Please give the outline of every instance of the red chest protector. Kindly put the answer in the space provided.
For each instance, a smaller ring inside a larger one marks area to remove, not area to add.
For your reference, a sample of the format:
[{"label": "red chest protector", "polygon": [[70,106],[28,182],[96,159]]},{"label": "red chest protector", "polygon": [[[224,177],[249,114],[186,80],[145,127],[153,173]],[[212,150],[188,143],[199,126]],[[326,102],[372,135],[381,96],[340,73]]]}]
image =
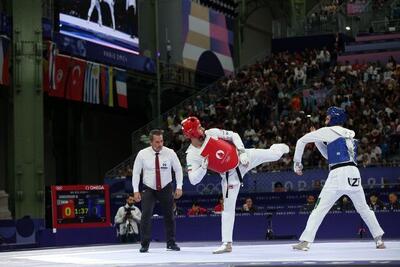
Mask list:
[{"label": "red chest protector", "polygon": [[208,156],[208,169],[209,169],[218,173],[224,173],[237,167],[239,162],[239,159],[236,147],[232,144],[222,139],[219,139],[215,137],[211,137],[207,136],[200,150],[201,156],[206,157]]}]

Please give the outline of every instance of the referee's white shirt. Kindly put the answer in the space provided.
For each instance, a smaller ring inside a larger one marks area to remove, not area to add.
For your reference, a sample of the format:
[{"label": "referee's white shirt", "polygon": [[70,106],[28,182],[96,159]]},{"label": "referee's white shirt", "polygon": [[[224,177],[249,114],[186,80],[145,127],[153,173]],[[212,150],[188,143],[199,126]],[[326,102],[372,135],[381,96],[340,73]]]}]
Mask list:
[{"label": "referee's white shirt", "polygon": [[[151,146],[139,151],[133,166],[132,178],[133,192],[139,192],[140,173],[143,169],[143,182],[146,186],[156,190],[156,182],[155,161],[156,153]],[[181,165],[176,153],[171,149],[167,147],[163,146],[159,153],[159,161],[161,180],[161,187],[163,188],[172,181],[171,167],[174,171],[177,185],[177,189],[182,189],[183,178],[183,174]]]}]

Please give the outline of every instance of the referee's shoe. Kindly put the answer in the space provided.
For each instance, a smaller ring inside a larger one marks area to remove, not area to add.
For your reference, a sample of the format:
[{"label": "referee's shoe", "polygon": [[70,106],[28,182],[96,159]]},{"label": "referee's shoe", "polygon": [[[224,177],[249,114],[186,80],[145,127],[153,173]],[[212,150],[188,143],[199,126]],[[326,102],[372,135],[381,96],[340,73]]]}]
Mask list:
[{"label": "referee's shoe", "polygon": [[174,251],[180,251],[180,247],[178,247],[178,246],[175,242],[171,242],[167,244],[167,250]]},{"label": "referee's shoe", "polygon": [[143,243],[141,244],[140,253],[144,253],[148,252],[149,248],[149,243]]}]

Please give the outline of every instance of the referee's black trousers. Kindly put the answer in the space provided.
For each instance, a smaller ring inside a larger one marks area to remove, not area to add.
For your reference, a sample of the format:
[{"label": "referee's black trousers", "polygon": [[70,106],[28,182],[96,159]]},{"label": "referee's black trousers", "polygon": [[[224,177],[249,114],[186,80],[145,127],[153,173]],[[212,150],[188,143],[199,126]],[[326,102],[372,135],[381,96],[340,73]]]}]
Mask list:
[{"label": "referee's black trousers", "polygon": [[149,244],[151,240],[152,232],[152,223],[151,219],[153,214],[153,210],[157,199],[159,201],[163,212],[166,234],[166,238],[167,244],[175,243],[175,235],[176,229],[175,218],[173,212],[173,191],[172,184],[170,183],[163,188],[159,191],[155,190],[144,185],[143,187],[141,199],[142,214],[140,227],[141,235],[141,242],[144,247]]}]

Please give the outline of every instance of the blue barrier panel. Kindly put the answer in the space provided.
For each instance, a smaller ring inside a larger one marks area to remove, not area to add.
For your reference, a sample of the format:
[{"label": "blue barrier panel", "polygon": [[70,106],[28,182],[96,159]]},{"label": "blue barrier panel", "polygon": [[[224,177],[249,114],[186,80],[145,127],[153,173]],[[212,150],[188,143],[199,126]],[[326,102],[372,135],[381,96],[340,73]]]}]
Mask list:
[{"label": "blue barrier panel", "polygon": [[[234,241],[249,241],[253,240],[257,241],[265,240],[268,228],[272,229],[273,235],[268,237],[271,239],[297,239],[304,229],[309,215],[307,212],[278,212],[274,213],[236,214],[234,233]],[[41,247],[85,245],[94,244],[118,243],[115,227],[104,227],[100,228],[70,229],[59,229],[54,234],[52,229],[37,229],[37,245]],[[368,230],[357,212],[351,211],[349,212],[330,212],[325,218],[317,234],[316,239],[360,239],[360,229],[363,234],[362,238],[371,238]],[[221,237],[221,217],[217,215],[192,216],[191,217],[179,216],[176,219],[176,238],[177,242],[193,241],[220,241]],[[377,218],[385,233],[384,237],[387,239],[394,238],[400,238],[400,211],[381,211],[376,213]],[[153,240],[162,242],[165,241],[165,232],[164,221],[161,216],[153,217]],[[10,232],[9,226],[14,227],[11,222],[0,223],[0,231],[4,234],[7,232],[13,235],[14,230]],[[3,227],[7,229],[1,229]]]},{"label": "blue barrier panel", "polygon": [[[249,173],[244,176],[244,185],[240,192],[244,193],[273,192],[275,182],[281,182],[290,191],[308,191],[313,189],[313,185],[316,180],[320,181],[323,185],[328,175],[328,170],[318,169],[304,171],[304,176],[298,176],[292,171],[267,172],[257,173]],[[400,167],[370,167],[364,168],[360,167],[359,169],[362,177],[362,181],[364,188],[371,188],[383,184],[400,184]],[[205,176],[201,182],[195,186],[191,185],[187,177],[184,177],[183,190],[185,195],[191,195],[218,194],[221,190],[221,176],[214,174]],[[105,179],[105,184],[110,184],[110,193],[132,193],[132,184],[131,177],[124,179]]]},{"label": "blue barrier panel", "polygon": [[[269,214],[238,214],[235,220],[234,237],[234,241],[259,240],[265,240],[269,221],[271,225],[274,235],[276,239],[283,239],[298,238],[301,234],[305,227],[309,214],[305,212],[283,212],[269,216]],[[361,229],[366,229],[363,238],[371,238],[368,229],[357,212],[331,212],[326,216],[317,233],[316,239],[348,239],[361,238],[359,233]],[[176,218],[177,231],[176,236],[177,241],[221,241],[220,216],[216,215],[211,216],[181,217]],[[377,218],[385,232],[385,238],[400,238],[400,211],[395,212],[383,211],[381,212],[376,212]],[[164,222],[161,216],[153,219],[153,239],[159,241],[165,241]]]}]

